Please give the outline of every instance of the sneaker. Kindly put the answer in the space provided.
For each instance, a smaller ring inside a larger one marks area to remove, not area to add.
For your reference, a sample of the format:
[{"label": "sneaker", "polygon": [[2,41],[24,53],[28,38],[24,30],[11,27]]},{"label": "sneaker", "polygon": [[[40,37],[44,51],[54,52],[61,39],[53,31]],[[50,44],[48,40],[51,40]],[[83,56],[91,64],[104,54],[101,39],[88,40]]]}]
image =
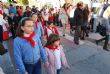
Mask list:
[{"label": "sneaker", "polygon": [[85,38],[83,37],[79,38],[82,40],[85,40]]},{"label": "sneaker", "polygon": [[109,51],[109,49],[105,47],[103,47],[103,50]]},{"label": "sneaker", "polygon": [[70,33],[72,36],[72,31],[70,29]]},{"label": "sneaker", "polygon": [[9,51],[6,49],[1,53],[0,54],[1,55],[3,55],[7,53]]},{"label": "sneaker", "polygon": [[65,34],[62,36],[65,37]]},{"label": "sneaker", "polygon": [[96,43],[98,46],[98,41],[96,39]]},{"label": "sneaker", "polygon": [[79,45],[79,42],[73,42],[77,45]]},{"label": "sneaker", "polygon": [[5,53],[9,52],[8,51],[8,49],[5,49]]},{"label": "sneaker", "polygon": [[89,37],[88,33],[86,36],[87,37]]}]

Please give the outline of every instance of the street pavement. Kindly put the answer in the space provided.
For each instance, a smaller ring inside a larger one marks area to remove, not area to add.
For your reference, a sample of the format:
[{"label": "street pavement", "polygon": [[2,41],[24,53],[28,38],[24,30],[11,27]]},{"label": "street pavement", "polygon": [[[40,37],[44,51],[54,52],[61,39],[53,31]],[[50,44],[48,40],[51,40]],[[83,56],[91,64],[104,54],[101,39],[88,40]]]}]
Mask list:
[{"label": "street pavement", "polygon": [[[88,41],[85,41],[85,43],[81,45],[77,46],[74,47],[74,44],[73,42],[72,44],[70,40],[70,43],[67,39],[66,44],[64,41],[64,46],[66,55],[67,58],[71,68],[68,70],[64,70],[62,74],[110,74],[110,69],[109,71],[110,66],[110,62],[108,61],[110,61],[110,57],[108,56],[110,56],[110,52],[104,51],[103,48],[102,50],[100,46],[95,45],[95,44]],[[65,45],[70,45],[68,44],[73,45],[73,47],[68,47]],[[63,41],[65,40],[61,40]]]},{"label": "street pavement", "polygon": [[[97,40],[103,37],[96,33],[90,33],[89,38],[86,39],[88,40],[81,41],[80,39],[80,45],[78,45],[78,46],[73,43],[73,38],[71,35],[70,37],[69,30],[68,31],[69,27],[67,27],[67,29],[66,36],[61,38],[63,39],[62,40],[63,46],[65,50],[66,55],[71,68],[68,70],[63,70],[63,73],[61,74],[110,74],[110,70],[109,72],[110,66],[110,59],[109,55],[110,57],[110,52],[104,51],[102,48],[102,46],[98,45],[95,44],[95,40]],[[61,33],[62,29],[58,28],[61,31],[59,31],[61,36],[62,36]]]},{"label": "street pavement", "polygon": [[[91,37],[90,36],[87,40],[81,41],[80,39],[80,43],[79,45],[75,45],[73,41],[73,37],[69,34],[69,27],[67,27],[67,30],[66,35],[64,38],[62,35],[62,28],[57,27],[59,28],[57,28],[59,31],[62,42],[62,44],[64,48],[65,54],[67,58],[68,62],[70,66],[70,69],[62,70],[62,74],[110,74],[110,51],[107,51],[109,52],[103,50],[102,47],[103,46],[97,45],[93,42],[96,40],[91,38],[95,38],[94,33],[93,35],[91,34],[90,33]],[[11,63],[15,63],[13,61],[12,46],[13,44],[12,40],[10,40],[8,41],[9,53],[6,54],[2,56],[0,56],[0,65],[1,69],[0,67],[0,72],[3,72],[1,71],[2,69],[5,74],[15,74],[13,64]],[[89,39],[90,37],[91,41]],[[4,74],[2,73],[0,73],[0,74]],[[11,60],[10,58],[11,55]],[[97,35],[96,37],[98,37]]]}]

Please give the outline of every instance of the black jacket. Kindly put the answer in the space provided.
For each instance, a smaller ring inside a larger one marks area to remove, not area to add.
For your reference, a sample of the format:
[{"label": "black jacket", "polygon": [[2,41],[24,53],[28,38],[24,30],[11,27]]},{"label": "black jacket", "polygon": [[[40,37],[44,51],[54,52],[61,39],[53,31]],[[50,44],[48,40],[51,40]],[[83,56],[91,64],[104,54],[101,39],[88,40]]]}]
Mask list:
[{"label": "black jacket", "polygon": [[15,15],[13,18],[13,20],[10,16],[8,18],[8,22],[10,26],[12,26],[17,27],[19,22],[19,21]]},{"label": "black jacket", "polygon": [[74,13],[73,23],[74,22],[73,24],[76,26],[81,26],[83,23],[83,11],[81,9],[77,8],[76,9]]},{"label": "black jacket", "polygon": [[27,10],[27,11],[24,12],[22,17],[31,17],[29,16],[33,13],[32,12]]}]

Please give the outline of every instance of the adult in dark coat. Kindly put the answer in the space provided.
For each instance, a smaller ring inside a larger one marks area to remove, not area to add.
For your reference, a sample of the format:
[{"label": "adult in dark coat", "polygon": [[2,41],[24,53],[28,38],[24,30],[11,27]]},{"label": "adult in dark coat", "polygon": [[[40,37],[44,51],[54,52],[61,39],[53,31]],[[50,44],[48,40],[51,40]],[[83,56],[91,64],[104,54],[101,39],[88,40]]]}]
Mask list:
[{"label": "adult in dark coat", "polygon": [[10,13],[10,16],[8,17],[8,21],[10,28],[10,30],[12,34],[13,40],[15,37],[15,32],[18,26],[18,21],[19,21],[15,15],[14,17],[14,13]]},{"label": "adult in dark coat", "polygon": [[89,36],[87,31],[87,27],[89,24],[88,20],[89,16],[89,9],[87,4],[84,5],[83,14],[83,24],[81,26],[81,39],[84,40],[85,39],[85,35],[88,37]]},{"label": "adult in dark coat", "polygon": [[30,17],[30,16],[32,13],[32,11],[30,7],[28,5],[26,8],[26,11],[24,12],[22,17]]},{"label": "adult in dark coat", "polygon": [[77,2],[77,8],[75,9],[74,16],[74,22],[75,28],[74,41],[75,44],[79,44],[79,40],[80,34],[81,25],[83,24],[83,9],[82,11],[83,6],[83,2],[79,2],[78,4]]}]

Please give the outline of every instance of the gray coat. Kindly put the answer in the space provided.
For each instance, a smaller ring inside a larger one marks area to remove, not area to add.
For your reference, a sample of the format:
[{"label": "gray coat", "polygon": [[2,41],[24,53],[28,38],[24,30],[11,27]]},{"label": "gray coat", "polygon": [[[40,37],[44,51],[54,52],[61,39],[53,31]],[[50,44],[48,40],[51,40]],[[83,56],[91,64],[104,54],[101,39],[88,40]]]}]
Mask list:
[{"label": "gray coat", "polygon": [[59,14],[59,20],[61,20],[62,24],[68,24],[68,18],[67,14],[64,9],[65,8],[61,8],[61,10]]}]

